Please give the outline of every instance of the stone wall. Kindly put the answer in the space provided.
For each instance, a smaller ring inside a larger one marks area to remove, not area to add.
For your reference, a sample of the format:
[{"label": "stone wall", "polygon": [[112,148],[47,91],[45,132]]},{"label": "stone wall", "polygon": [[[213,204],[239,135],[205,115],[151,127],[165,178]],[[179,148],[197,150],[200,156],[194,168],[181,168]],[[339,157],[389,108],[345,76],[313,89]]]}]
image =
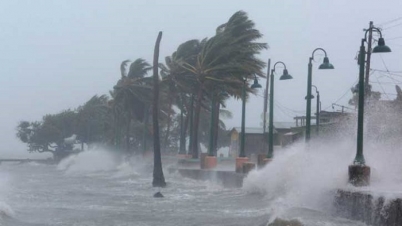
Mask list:
[{"label": "stone wall", "polygon": [[385,197],[374,197],[370,194],[353,191],[338,190],[334,202],[334,211],[336,215],[342,217],[347,218],[353,220],[361,221],[369,225],[378,226],[402,226],[402,201],[399,197],[394,199],[385,201]]}]

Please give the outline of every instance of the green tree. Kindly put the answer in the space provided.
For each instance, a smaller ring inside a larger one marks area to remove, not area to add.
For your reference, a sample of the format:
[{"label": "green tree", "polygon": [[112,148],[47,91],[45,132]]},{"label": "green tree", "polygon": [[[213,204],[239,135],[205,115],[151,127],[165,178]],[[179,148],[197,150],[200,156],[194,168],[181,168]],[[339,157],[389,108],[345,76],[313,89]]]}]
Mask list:
[{"label": "green tree", "polygon": [[109,105],[109,98],[105,95],[100,95],[102,96],[95,95],[82,106],[78,107],[77,112],[77,116],[75,132],[77,138],[81,143],[81,149],[83,150],[84,144],[90,145],[92,143],[110,143],[112,135],[111,133],[112,129],[112,120],[111,113]]},{"label": "green tree", "polygon": [[52,115],[45,115],[42,120],[33,122],[23,121],[18,124],[17,129],[17,136],[22,142],[28,144],[28,152],[37,152],[42,153],[47,152],[53,154],[54,159],[59,160],[69,154],[73,149],[74,139],[70,141],[66,138],[74,137],[74,127],[76,120],[76,113],[70,110],[66,110],[60,113]]}]

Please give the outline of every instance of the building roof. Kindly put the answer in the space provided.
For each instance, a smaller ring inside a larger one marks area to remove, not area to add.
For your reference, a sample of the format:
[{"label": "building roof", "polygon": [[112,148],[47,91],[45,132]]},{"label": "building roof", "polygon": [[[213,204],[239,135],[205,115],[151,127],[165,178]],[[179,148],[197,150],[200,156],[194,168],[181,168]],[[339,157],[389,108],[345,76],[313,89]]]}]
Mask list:
[{"label": "building roof", "polygon": [[[291,129],[291,127],[296,127],[296,123],[294,122],[274,122],[274,133],[278,133],[276,129]],[[245,127],[245,133],[250,134],[262,134],[263,132],[263,128],[261,127]],[[239,134],[241,131],[241,127],[233,127],[234,128],[230,131],[236,130]],[[266,129],[266,133],[268,133],[268,128]],[[266,126],[268,127],[268,125]]]},{"label": "building roof", "polygon": [[281,129],[289,129],[293,127],[296,127],[296,122],[274,122],[273,125],[274,123],[274,128]]},{"label": "building roof", "polygon": [[[245,127],[245,133],[248,134],[263,134],[263,128],[261,127]],[[233,127],[233,128],[230,132],[230,133],[234,131],[239,132],[237,133],[241,133],[241,127]],[[274,128],[274,133],[278,133],[277,132]],[[268,130],[266,130],[266,133],[268,133]]]},{"label": "building roof", "polygon": [[327,117],[342,116],[347,116],[353,114],[355,113],[348,112],[332,111],[333,112],[327,111],[320,111],[320,117]]}]

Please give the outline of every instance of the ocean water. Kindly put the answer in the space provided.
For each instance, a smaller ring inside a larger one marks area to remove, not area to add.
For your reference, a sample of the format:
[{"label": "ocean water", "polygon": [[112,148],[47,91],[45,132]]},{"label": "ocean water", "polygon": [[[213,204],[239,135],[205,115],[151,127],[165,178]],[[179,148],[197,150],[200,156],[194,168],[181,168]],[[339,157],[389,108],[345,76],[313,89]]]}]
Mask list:
[{"label": "ocean water", "polygon": [[[267,225],[268,221],[278,217],[285,219],[297,219],[305,225],[320,226],[352,226],[365,224],[331,216],[327,211],[315,208],[314,204],[306,205],[298,199],[293,202],[289,201],[290,194],[280,196],[282,191],[275,191],[277,196],[266,194],[271,188],[268,181],[260,181],[264,189],[256,185],[258,180],[268,180],[262,176],[265,169],[254,172],[245,182],[245,188],[228,189],[216,184],[183,178],[177,174],[171,174],[165,169],[165,175],[168,186],[160,191],[166,196],[162,198],[153,198],[153,194],[160,190],[151,186],[152,178],[152,161],[145,159],[133,159],[128,162],[115,155],[103,150],[87,151],[68,158],[57,165],[45,165],[34,163],[19,164],[15,163],[4,163],[0,165],[0,225],[20,226],[27,225],[47,226],[45,225],[76,226],[114,225],[119,226],[133,225],[138,226],[215,225]],[[164,168],[174,165],[174,160],[164,159]],[[276,179],[272,183],[280,183]]]}]

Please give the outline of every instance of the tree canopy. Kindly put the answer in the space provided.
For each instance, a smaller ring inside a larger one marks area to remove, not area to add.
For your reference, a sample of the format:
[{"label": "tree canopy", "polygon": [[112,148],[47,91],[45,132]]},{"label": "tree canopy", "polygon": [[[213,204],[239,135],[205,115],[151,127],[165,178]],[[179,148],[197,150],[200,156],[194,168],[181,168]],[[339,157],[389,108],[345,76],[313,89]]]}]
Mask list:
[{"label": "tree canopy", "polygon": [[[170,55],[165,57],[164,62],[157,64],[160,74],[157,78],[160,84],[158,111],[159,127],[162,140],[162,152],[177,152],[180,145],[180,150],[185,151],[186,141],[190,140],[194,141],[187,152],[197,159],[198,155],[198,147],[201,142],[208,147],[209,123],[203,123],[211,120],[211,109],[217,109],[214,116],[215,140],[219,140],[215,148],[228,144],[229,136],[223,136],[227,129],[219,116],[231,113],[221,109],[229,98],[242,98],[241,93],[243,86],[248,84],[248,79],[265,76],[263,72],[266,63],[258,58],[261,51],[268,48],[267,43],[257,42],[263,36],[255,27],[255,23],[242,11],[237,11],[226,22],[218,26],[213,37],[200,39],[192,39],[179,44],[176,50]],[[17,137],[28,146],[28,152],[50,152],[54,154],[61,150],[73,150],[76,144],[80,144],[82,149],[86,146],[97,143],[113,146],[118,150],[126,150],[127,154],[139,153],[149,150],[152,146],[153,133],[151,129],[154,123],[148,119],[153,108],[154,82],[149,73],[152,67],[144,58],[138,58],[133,61],[125,60],[120,63],[120,72],[108,95],[94,95],[85,103],[73,110],[65,110],[59,113],[46,115],[39,121],[30,122],[26,121],[20,122],[17,127]],[[66,138],[75,138],[73,142],[67,143]],[[254,92],[246,86],[247,93]]]}]

